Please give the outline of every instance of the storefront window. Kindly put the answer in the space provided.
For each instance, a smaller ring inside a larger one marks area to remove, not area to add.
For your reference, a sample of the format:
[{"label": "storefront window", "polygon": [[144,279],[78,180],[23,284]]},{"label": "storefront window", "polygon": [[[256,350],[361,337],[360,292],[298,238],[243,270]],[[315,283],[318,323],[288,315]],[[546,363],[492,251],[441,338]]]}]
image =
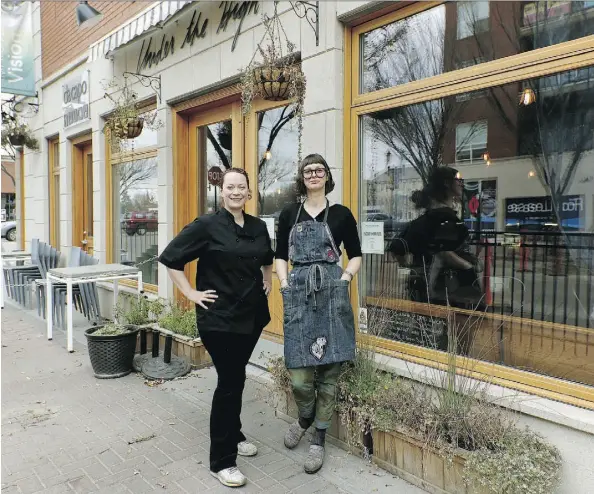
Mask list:
[{"label": "storefront window", "polygon": [[[261,218],[270,223],[269,232],[276,231],[280,213],[286,204],[295,201],[296,197],[294,184],[298,165],[298,139],[297,124],[293,107],[287,106],[257,113],[258,123],[258,213]],[[274,248],[275,242],[275,234],[272,238]]]},{"label": "storefront window", "polygon": [[113,198],[113,222],[114,260],[123,264],[139,266],[143,272],[143,279],[145,283],[157,285],[158,281],[156,256],[158,255],[158,229],[159,217],[157,193],[157,160],[156,156],[115,164],[112,168]]},{"label": "storefront window", "polygon": [[220,191],[219,184],[221,177],[225,170],[232,167],[232,122],[229,120],[207,125],[201,126],[197,128],[198,136],[198,148],[200,168],[202,175],[201,181],[202,187],[199,199],[201,202],[201,214],[216,212],[220,209]]},{"label": "storefront window", "polygon": [[470,66],[577,39],[594,33],[593,10],[592,2],[552,1],[524,2],[514,1],[475,1],[471,2],[448,2],[365,33],[360,37],[361,53],[360,92],[365,93],[415,81]]},{"label": "storefront window", "polygon": [[[360,205],[359,218],[363,242],[364,259],[360,279],[360,306],[369,311],[385,311],[379,336],[443,351],[453,346],[459,354],[594,385],[594,363],[590,357],[594,349],[594,225],[594,66],[444,98],[367,114],[360,119]],[[454,196],[455,229],[464,224],[469,230],[453,229],[438,240],[444,245],[456,241],[457,248],[430,251],[433,240],[443,233],[441,211]],[[417,209],[412,193],[426,186],[433,170],[443,167],[455,168],[448,178],[428,189],[428,201]],[[447,305],[457,314],[453,320],[439,316]],[[433,213],[414,223],[410,221],[423,215],[427,206]],[[452,342],[452,324],[457,325],[457,340]],[[464,273],[461,265],[474,267]]]}]

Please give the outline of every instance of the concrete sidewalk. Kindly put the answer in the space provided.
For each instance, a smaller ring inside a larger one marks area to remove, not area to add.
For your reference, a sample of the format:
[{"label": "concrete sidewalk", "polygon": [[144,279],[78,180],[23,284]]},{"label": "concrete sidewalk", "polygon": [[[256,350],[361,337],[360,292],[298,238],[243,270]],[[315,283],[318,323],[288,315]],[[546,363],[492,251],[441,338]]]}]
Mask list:
[{"label": "concrete sidewalk", "polygon": [[[209,411],[217,376],[212,369],[198,371],[183,379],[151,387],[137,374],[114,380],[94,379],[85,346],[75,341],[75,353],[69,355],[65,349],[65,335],[57,330],[53,341],[46,341],[43,322],[25,311],[7,304],[2,314],[2,494],[17,493],[141,493],[157,491],[172,493],[234,492],[220,484],[208,473]],[[281,443],[287,423],[275,417],[274,410],[262,399],[269,394],[255,379],[249,379],[246,386],[242,418],[246,435],[259,446],[259,456],[239,460],[239,465],[250,481],[236,492],[248,493],[275,493],[389,493],[416,494],[424,491],[329,444],[325,467],[315,476],[305,474],[302,467],[307,451],[307,440],[294,451],[287,451]],[[261,372],[253,367],[252,375]]]}]

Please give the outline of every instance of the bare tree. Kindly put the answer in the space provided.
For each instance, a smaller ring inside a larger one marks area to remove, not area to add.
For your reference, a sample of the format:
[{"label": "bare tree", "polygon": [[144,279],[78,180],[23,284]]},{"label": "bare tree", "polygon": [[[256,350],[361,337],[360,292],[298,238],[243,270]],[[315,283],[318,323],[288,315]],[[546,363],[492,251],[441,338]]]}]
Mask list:
[{"label": "bare tree", "polygon": [[146,158],[143,159],[127,162],[117,165],[120,190],[120,199],[122,200],[129,195],[129,190],[135,187],[136,185],[141,184],[155,177],[157,172],[157,162],[156,158]]}]

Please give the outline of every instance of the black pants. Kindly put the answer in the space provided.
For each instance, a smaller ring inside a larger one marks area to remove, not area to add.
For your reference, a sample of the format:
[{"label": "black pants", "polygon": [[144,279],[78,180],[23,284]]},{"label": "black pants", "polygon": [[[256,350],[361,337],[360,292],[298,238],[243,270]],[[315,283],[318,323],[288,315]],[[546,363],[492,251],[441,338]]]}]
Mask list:
[{"label": "black pants", "polygon": [[218,376],[218,380],[212,403],[210,419],[210,469],[214,472],[236,466],[237,452],[237,444],[246,440],[241,430],[241,419],[242,397],[246,376],[246,366],[263,329],[258,328],[251,334],[237,334],[228,332],[208,331],[201,331],[200,336],[205,347],[211,357]]}]

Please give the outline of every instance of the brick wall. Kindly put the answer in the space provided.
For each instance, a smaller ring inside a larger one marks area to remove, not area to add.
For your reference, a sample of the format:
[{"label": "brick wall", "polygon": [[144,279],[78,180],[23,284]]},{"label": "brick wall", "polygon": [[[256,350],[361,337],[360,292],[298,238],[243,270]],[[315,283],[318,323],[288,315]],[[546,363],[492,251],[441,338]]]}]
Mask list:
[{"label": "brick wall", "polygon": [[109,33],[125,22],[150,6],[153,2],[144,0],[112,1],[90,1],[89,4],[103,14],[103,20],[98,24],[88,29],[81,29],[77,26],[76,17],[76,8],[79,2],[72,0],[43,0],[41,4],[42,67],[42,75],[44,79],[51,75],[86,52],[91,44]]}]

